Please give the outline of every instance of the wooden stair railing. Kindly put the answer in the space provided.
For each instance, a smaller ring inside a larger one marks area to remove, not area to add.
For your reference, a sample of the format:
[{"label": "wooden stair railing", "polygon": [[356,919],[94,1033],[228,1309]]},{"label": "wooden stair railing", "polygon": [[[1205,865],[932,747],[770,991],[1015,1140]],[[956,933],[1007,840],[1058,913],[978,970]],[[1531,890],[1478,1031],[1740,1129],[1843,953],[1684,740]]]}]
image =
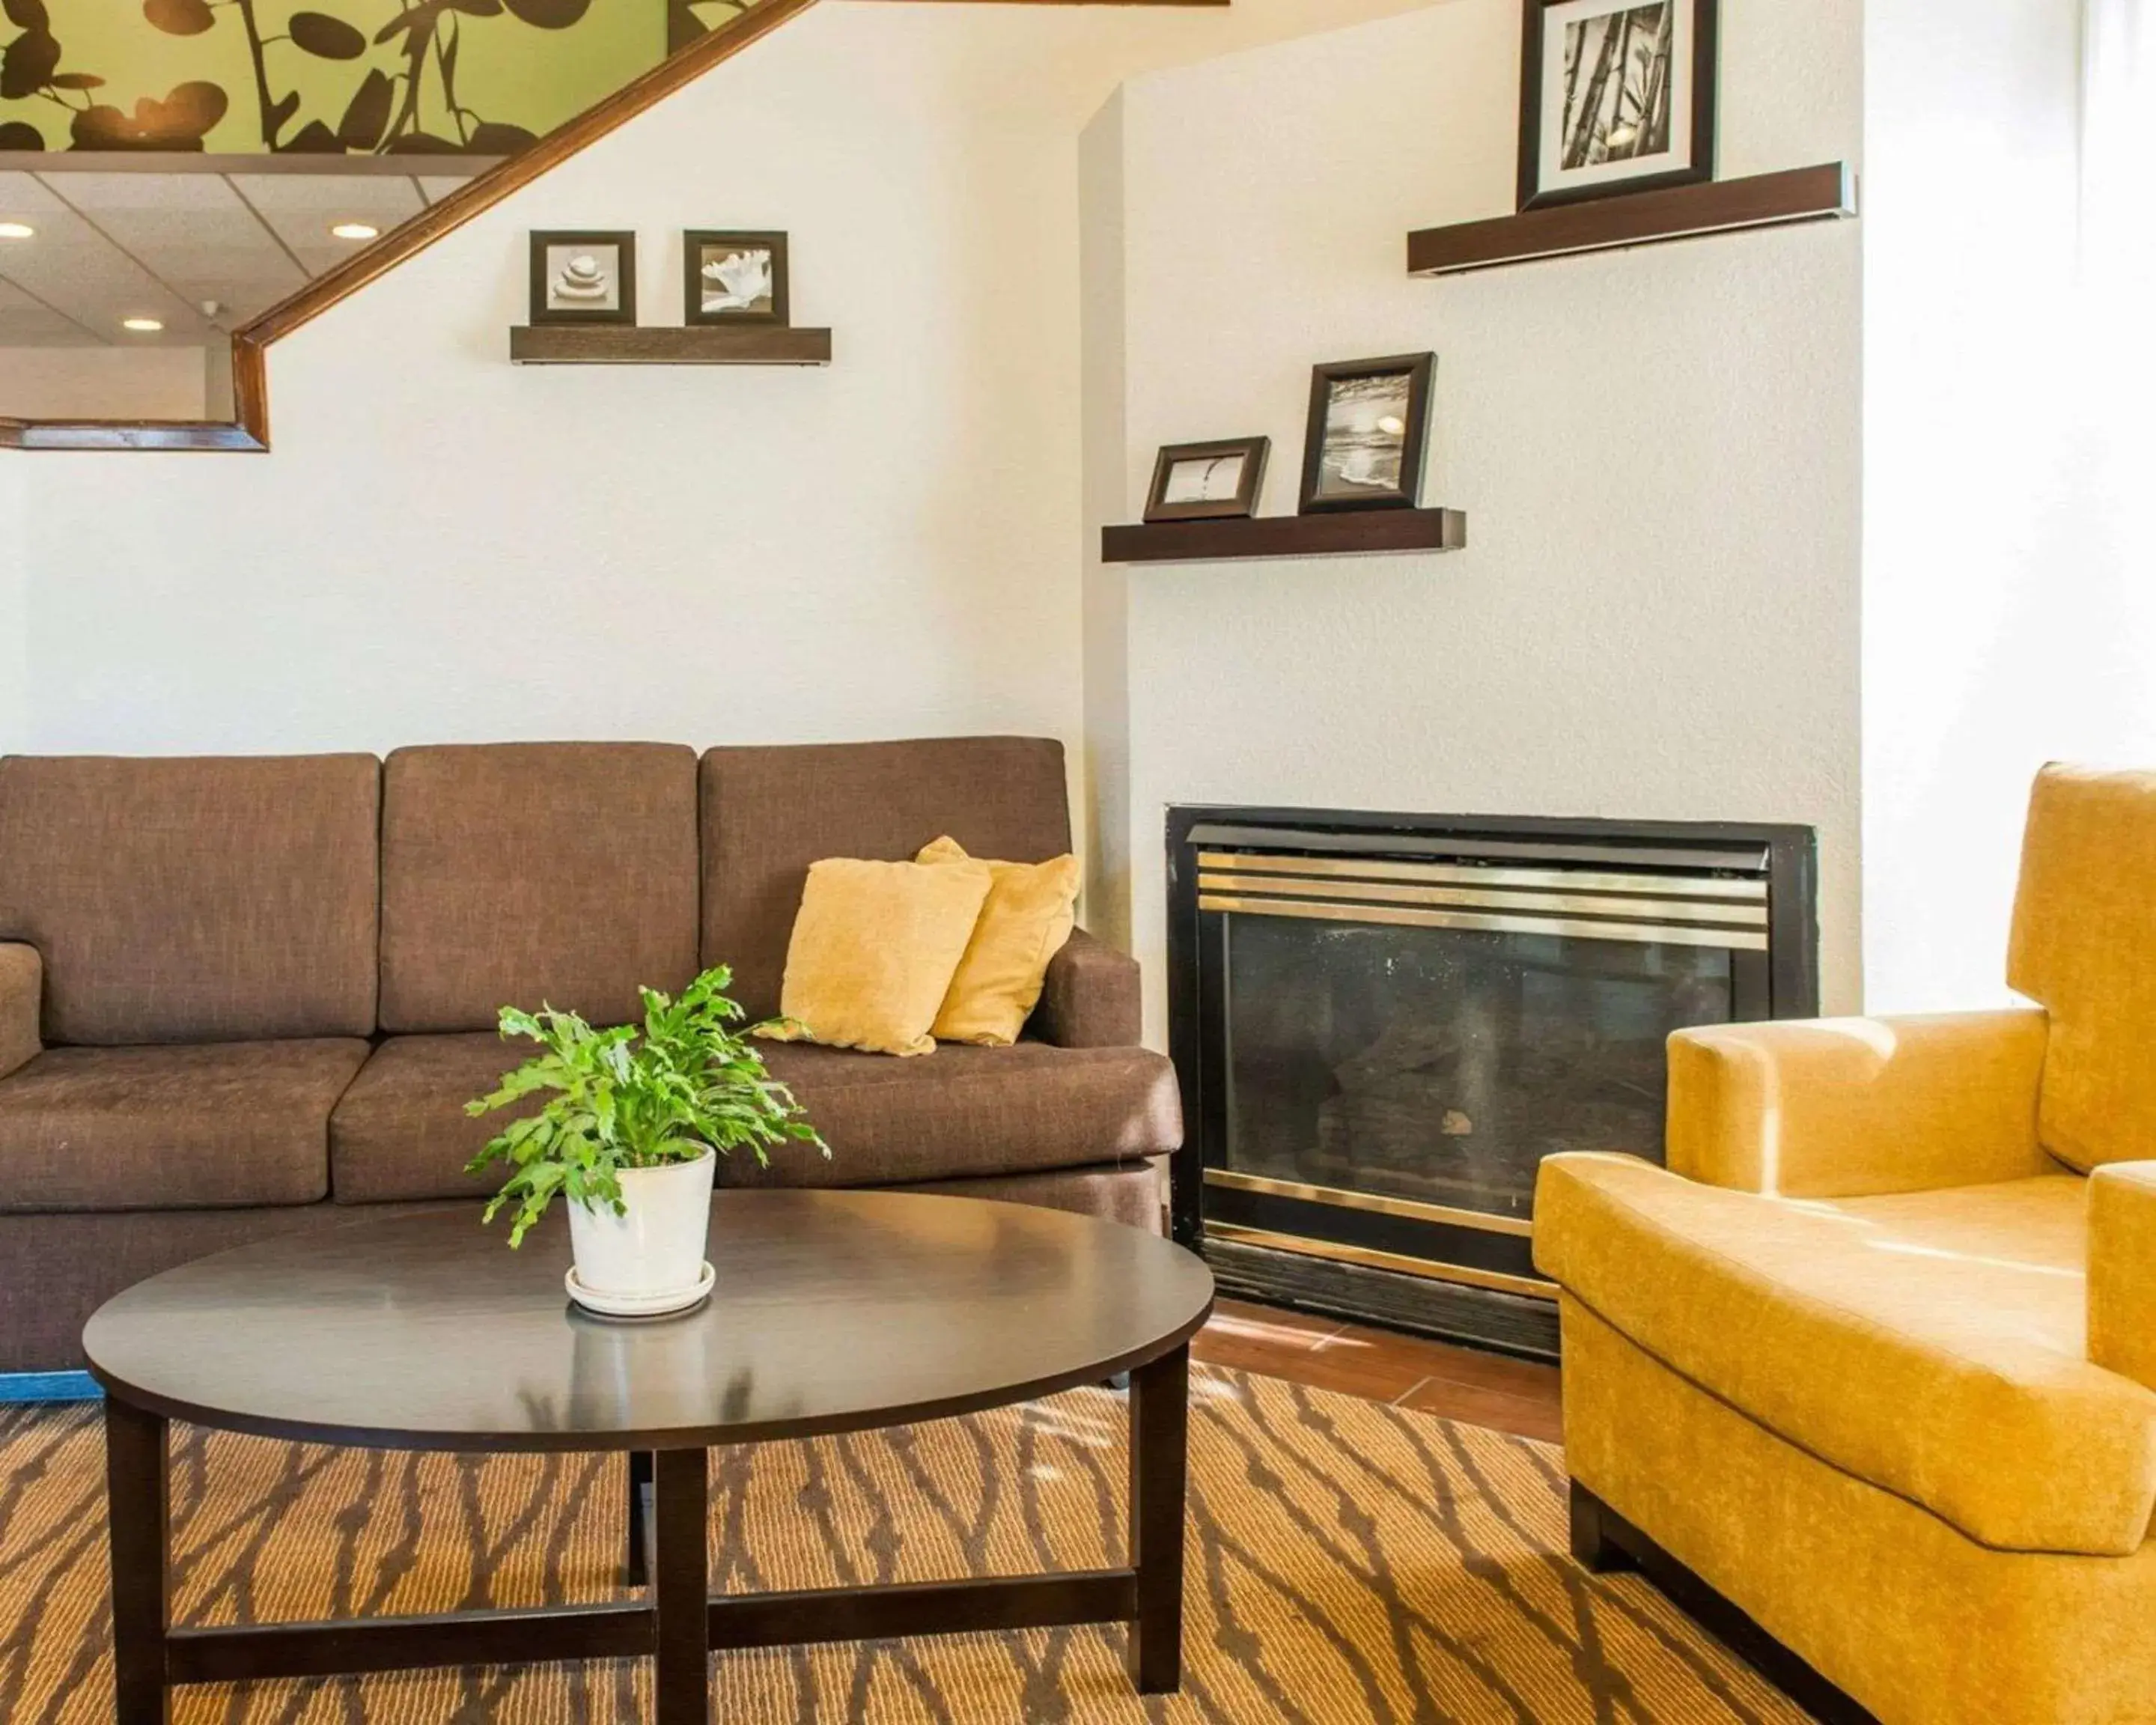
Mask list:
[{"label": "wooden stair railing", "polygon": [[[265,354],[270,347],[636,116],[807,11],[818,0],[760,0],[521,152],[500,162],[234,332],[231,341],[235,421],[23,420],[0,418],[0,447],[28,450],[110,450],[266,452],[271,445]],[[1015,0],[1015,3],[1227,6],[1231,0]]]}]

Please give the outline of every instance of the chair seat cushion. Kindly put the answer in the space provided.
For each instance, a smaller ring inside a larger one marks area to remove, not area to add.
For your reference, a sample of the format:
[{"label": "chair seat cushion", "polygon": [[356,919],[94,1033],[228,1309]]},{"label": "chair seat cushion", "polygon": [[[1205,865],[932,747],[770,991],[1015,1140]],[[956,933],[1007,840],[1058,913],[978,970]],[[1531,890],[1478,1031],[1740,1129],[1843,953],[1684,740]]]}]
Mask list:
[{"label": "chair seat cushion", "polygon": [[2148,1539],[2156,1502],[2156,1394],[2089,1363],[2085,1353],[2086,1182],[2069,1175],[1854,1200],[1784,1200],[1696,1183],[1630,1157],[1564,1156],[1546,1162],[1537,1203],[1536,1261],[1573,1295],[1648,1353],[1788,1440],[1853,1475],[1926,1507],[1979,1543],[2001,1549],[2126,1556]]},{"label": "chair seat cushion", "polygon": [[327,1129],[332,1107],[367,1056],[368,1045],[357,1038],[47,1050],[0,1083],[0,1213],[130,1210],[306,1204],[321,1200],[327,1189]]},{"label": "chair seat cushion", "polygon": [[464,1111],[466,1102],[493,1091],[502,1075],[521,1065],[534,1048],[528,1041],[506,1041],[495,1032],[393,1036],[381,1043],[340,1101],[329,1127],[330,1191],[336,1203],[347,1204],[485,1196],[497,1189],[510,1169],[501,1163],[480,1177],[465,1174],[465,1166],[489,1141],[523,1113],[536,1112],[546,1100],[475,1118]]},{"label": "chair seat cushion", "polygon": [[772,1076],[787,1084],[834,1152],[829,1162],[799,1145],[773,1150],[772,1168],[760,1171],[752,1155],[737,1154],[720,1166],[721,1185],[871,1186],[1112,1163],[1165,1153],[1180,1143],[1181,1122],[1174,1070],[1164,1058],[1141,1049],[1070,1050],[1025,1041],[1008,1049],[945,1045],[931,1055],[903,1061],[808,1045],[771,1045],[762,1050]]}]

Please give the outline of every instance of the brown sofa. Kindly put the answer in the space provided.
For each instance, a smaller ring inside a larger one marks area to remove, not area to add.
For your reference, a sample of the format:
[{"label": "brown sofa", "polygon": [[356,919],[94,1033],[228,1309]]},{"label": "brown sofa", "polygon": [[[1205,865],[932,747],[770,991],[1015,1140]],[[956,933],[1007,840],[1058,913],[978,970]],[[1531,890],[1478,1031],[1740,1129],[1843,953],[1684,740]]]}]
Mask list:
[{"label": "brown sofa", "polygon": [[[706,964],[732,964],[737,996],[753,1017],[775,1014],[792,922],[808,864],[829,855],[901,859],[945,832],[977,855],[1040,860],[1070,846],[1062,750],[1052,741],[992,738],[721,750],[617,743],[418,747],[391,754],[217,759],[0,759],[0,1372],[74,1366],[83,1321],[112,1292],[165,1266],[272,1233],[480,1195],[489,1186],[461,1170],[500,1122],[471,1120],[461,1106],[522,1055],[493,1029],[501,1004],[553,1003],[609,1023],[634,1015],[639,983],[676,988]],[[1027,1201],[1158,1226],[1152,1158],[1176,1148],[1182,1127],[1171,1067],[1138,1044],[1138,975],[1134,962],[1080,932],[1057,958],[1025,1040],[1007,1050],[952,1047],[911,1061],[774,1044],[766,1055],[834,1147],[829,1163],[801,1152],[721,1164],[721,1183],[910,1186]]]}]

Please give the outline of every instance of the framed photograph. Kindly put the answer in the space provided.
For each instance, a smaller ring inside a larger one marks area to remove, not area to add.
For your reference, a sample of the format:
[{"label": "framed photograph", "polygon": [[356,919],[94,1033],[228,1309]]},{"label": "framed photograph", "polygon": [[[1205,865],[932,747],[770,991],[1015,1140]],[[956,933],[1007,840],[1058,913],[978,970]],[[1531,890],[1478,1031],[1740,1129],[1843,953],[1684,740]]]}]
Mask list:
[{"label": "framed photograph", "polygon": [[1436,355],[1426,353],[1319,366],[1315,370],[1306,436],[1301,513],[1416,507],[1419,506]]},{"label": "framed photograph", "polygon": [[1717,0],[1526,0],[1518,203],[1522,210],[1713,179],[1715,164]]},{"label": "framed photograph", "polygon": [[690,326],[741,324],[784,326],[790,323],[788,238],[784,233],[690,231],[685,234],[685,321]]},{"label": "framed photograph", "polygon": [[1270,438],[1258,437],[1163,447],[1159,453],[1143,520],[1147,523],[1249,517],[1255,512],[1270,454]]},{"label": "framed photograph", "polygon": [[530,321],[533,324],[633,324],[636,323],[635,236],[633,232],[543,232],[531,234]]}]

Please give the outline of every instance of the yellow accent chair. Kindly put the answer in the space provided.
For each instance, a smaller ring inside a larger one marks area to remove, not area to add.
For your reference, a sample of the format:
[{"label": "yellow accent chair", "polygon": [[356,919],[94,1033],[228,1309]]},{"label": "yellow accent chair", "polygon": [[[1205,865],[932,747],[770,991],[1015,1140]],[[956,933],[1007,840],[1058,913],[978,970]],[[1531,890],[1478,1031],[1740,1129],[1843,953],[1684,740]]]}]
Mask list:
[{"label": "yellow accent chair", "polygon": [[2156,774],[2102,774],[2052,767],[2034,789],[2012,933],[2008,980],[2034,1006],[1955,1015],[1789,1022],[1682,1031],[1671,1040],[1667,1168],[1623,1155],[1562,1155],[1543,1164],[1537,1202],[1536,1262],[1562,1288],[1564,1422],[1577,1553],[1595,1568],[1639,1564],[1682,1599],[1702,1582],[1839,1692],[1839,1717],[1917,1725],[2152,1725],[2156,1720]]}]

